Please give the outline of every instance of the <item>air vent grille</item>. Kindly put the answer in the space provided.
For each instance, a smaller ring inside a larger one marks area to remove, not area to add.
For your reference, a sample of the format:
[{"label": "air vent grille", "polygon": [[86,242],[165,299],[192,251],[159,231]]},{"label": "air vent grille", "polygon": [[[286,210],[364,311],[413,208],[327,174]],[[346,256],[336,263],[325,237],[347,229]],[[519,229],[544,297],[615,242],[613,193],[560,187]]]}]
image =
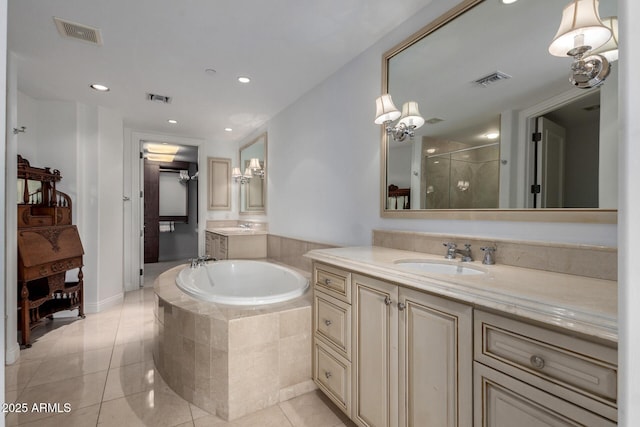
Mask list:
[{"label": "air vent grille", "polygon": [[483,87],[487,87],[488,85],[496,83],[500,81],[509,79],[512,77],[505,73],[498,71],[495,72],[480,78],[474,81],[474,83]]},{"label": "air vent grille", "polygon": [[60,19],[61,18],[53,17],[54,21],[61,36],[68,37],[94,44],[98,45],[102,45],[102,37],[99,29],[94,28],[84,25]]},{"label": "air vent grille", "polygon": [[425,120],[425,123],[430,124],[435,124],[444,121],[444,119],[440,119],[440,118],[435,117],[433,118],[432,118]]},{"label": "air vent grille", "polygon": [[161,103],[167,104],[171,102],[171,97],[167,96],[149,93],[147,93],[146,98],[147,96],[147,100],[156,102]]}]

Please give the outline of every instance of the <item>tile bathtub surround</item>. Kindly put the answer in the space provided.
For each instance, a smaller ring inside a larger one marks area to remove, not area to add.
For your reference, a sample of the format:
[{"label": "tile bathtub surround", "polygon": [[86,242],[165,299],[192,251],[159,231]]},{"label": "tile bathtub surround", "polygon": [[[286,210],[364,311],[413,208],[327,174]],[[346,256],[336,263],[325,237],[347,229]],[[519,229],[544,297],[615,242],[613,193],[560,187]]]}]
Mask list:
[{"label": "tile bathtub surround", "polygon": [[332,245],[308,241],[269,234],[267,238],[267,254],[268,258],[307,272],[311,272],[312,264],[311,260],[303,256],[309,251],[316,249],[325,249],[335,247],[337,245]]},{"label": "tile bathtub surround", "polygon": [[[124,302],[117,307],[95,314],[87,314],[86,319],[69,318],[56,320],[34,330],[32,347],[21,351],[19,362],[5,367],[5,403],[71,403],[72,408],[70,413],[10,413],[5,415],[5,425],[10,426],[23,425],[32,427],[55,426],[179,426],[252,427],[261,426],[294,427],[323,427],[354,426],[320,392],[312,391],[234,421],[228,422],[184,400],[173,391],[155,368],[152,356],[155,300],[152,287],[148,286],[142,289],[126,293]],[[280,328],[283,337],[295,335],[296,330],[288,330],[289,322]],[[203,325],[196,325],[194,340],[205,333]],[[171,263],[158,263],[159,270],[171,268]],[[145,280],[151,269],[148,264],[145,268]],[[200,350],[196,345],[195,354],[197,364]]]},{"label": "tile bathtub surround", "polygon": [[162,274],[155,286],[156,296],[156,336],[153,352],[157,368],[165,380],[177,394],[201,408],[222,418],[232,420],[312,391],[316,388],[311,378],[311,293],[289,302],[258,307],[238,308],[197,301],[183,294],[174,284],[179,267]]},{"label": "tile bathtub surround", "polygon": [[494,255],[496,264],[535,269],[608,280],[617,280],[617,248],[591,245],[565,244],[480,238],[442,234],[387,230],[373,230],[372,245],[376,246],[445,256],[446,249],[443,245],[444,242],[455,242],[459,248],[463,248],[465,243],[470,243],[474,260],[482,261],[484,254],[479,248],[486,246],[495,246],[497,250]]}]

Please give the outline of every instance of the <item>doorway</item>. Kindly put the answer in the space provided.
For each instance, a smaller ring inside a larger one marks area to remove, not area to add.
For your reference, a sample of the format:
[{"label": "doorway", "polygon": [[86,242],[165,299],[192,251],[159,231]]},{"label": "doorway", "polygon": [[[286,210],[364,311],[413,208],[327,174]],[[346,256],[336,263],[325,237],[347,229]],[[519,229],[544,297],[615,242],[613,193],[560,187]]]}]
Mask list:
[{"label": "doorway", "polygon": [[168,261],[184,260],[198,255],[198,147],[162,142],[142,141],[142,150],[141,169],[144,175],[143,206],[143,232],[141,245],[144,249],[144,264]]}]

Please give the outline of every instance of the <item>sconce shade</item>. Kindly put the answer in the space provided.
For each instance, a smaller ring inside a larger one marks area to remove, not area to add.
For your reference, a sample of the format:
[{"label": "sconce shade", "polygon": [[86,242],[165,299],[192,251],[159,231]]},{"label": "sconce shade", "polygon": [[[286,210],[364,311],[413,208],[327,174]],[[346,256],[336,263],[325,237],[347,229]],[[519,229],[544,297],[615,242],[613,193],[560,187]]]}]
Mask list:
[{"label": "sconce shade", "polygon": [[576,56],[572,49],[577,48],[584,47],[580,53],[598,48],[607,42],[611,36],[611,30],[602,24],[598,12],[599,0],[574,0],[564,8],[562,17],[559,29],[549,47],[549,53],[555,56]]},{"label": "sconce shade", "polygon": [[251,158],[250,161],[249,168],[252,170],[257,170],[261,169],[260,162],[261,161],[257,158]]},{"label": "sconce shade", "polygon": [[253,177],[253,175],[251,169],[248,167],[247,167],[244,172],[244,173],[243,177],[249,179]]},{"label": "sconce shade", "polygon": [[604,25],[611,30],[612,34],[611,38],[602,46],[590,53],[594,54],[598,54],[604,56],[609,62],[613,62],[618,60],[618,19],[616,16],[612,16],[601,19]]},{"label": "sconce shade", "polygon": [[239,167],[234,167],[232,168],[232,172],[231,174],[232,178],[240,178],[242,175]]},{"label": "sconce shade", "polygon": [[418,107],[418,103],[414,101],[410,101],[403,104],[401,117],[398,124],[403,124],[409,128],[417,129],[424,125],[425,121],[423,117],[420,114]]},{"label": "sconce shade", "polygon": [[392,121],[397,119],[401,114],[399,110],[395,106],[389,94],[384,94],[376,99],[376,117],[374,121],[375,124],[382,124],[388,121]]}]

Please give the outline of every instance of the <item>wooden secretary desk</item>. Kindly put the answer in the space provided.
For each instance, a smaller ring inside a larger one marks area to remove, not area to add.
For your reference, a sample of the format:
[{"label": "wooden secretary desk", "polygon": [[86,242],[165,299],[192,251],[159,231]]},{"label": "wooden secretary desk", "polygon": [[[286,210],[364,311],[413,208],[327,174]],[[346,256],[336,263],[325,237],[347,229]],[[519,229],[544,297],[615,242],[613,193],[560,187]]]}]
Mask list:
[{"label": "wooden secretary desk", "polygon": [[[84,318],[83,295],[83,248],[76,226],[72,224],[72,209],[70,196],[55,189],[62,177],[59,170],[32,167],[27,160],[18,155],[18,294],[18,328],[21,332],[22,346],[31,347],[30,336],[31,330],[42,323],[44,318],[52,319],[54,313],[63,310],[78,309],[78,316]],[[67,271],[78,269],[77,281],[71,282],[65,281]]]}]

